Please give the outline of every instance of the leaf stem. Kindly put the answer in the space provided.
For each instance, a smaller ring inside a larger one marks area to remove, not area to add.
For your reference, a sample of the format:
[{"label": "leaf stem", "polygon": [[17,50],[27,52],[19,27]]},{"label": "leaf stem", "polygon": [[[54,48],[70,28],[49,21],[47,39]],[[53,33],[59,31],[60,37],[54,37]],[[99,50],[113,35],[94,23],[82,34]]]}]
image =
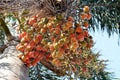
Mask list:
[{"label": "leaf stem", "polygon": [[13,37],[11,33],[10,32],[10,31],[5,22],[2,17],[1,19],[0,17],[0,25],[3,29],[7,37],[7,39],[9,42],[12,38]]}]

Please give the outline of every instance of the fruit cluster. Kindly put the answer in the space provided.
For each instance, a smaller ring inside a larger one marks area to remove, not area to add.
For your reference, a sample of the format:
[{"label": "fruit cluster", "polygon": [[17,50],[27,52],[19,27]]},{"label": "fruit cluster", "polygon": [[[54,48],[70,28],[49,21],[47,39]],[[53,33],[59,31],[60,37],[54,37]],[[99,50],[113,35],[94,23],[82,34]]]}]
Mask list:
[{"label": "fruit cluster", "polygon": [[82,23],[76,22],[75,21],[73,17],[69,16],[67,18],[64,18],[64,15],[60,14],[52,17],[38,18],[40,17],[36,15],[29,19],[25,25],[26,30],[25,30],[19,35],[19,39],[22,41],[16,46],[17,50],[18,50],[24,53],[24,54],[19,57],[22,59],[22,60],[28,67],[36,65],[39,62],[43,59],[44,59],[49,62],[50,62],[55,66],[61,68],[65,71],[69,71],[74,72],[80,71],[83,72],[79,74],[86,74],[90,69],[91,65],[93,61],[92,57],[95,55],[91,54],[91,48],[93,45],[93,41],[91,36],[89,35],[88,30],[89,23],[85,20],[87,19],[88,21],[91,17],[91,15],[89,11],[89,7],[85,6],[83,9],[83,13],[79,15],[82,21]]}]

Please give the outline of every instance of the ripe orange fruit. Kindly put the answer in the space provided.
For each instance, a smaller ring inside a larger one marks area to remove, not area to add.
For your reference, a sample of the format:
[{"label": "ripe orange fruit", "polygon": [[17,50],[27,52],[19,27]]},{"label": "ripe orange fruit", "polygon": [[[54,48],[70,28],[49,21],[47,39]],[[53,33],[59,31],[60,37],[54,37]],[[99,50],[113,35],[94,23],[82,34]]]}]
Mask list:
[{"label": "ripe orange fruit", "polygon": [[60,22],[57,24],[56,23],[56,28],[57,28],[61,29],[63,22],[62,21]]},{"label": "ripe orange fruit", "polygon": [[16,49],[22,52],[24,52],[25,47],[23,45],[19,44],[16,46]]},{"label": "ripe orange fruit", "polygon": [[63,55],[64,53],[59,51],[57,52],[56,52],[54,57],[53,58],[63,59],[64,56]]},{"label": "ripe orange fruit", "polygon": [[89,35],[88,31],[84,31],[84,35],[85,37],[89,37]]},{"label": "ripe orange fruit", "polygon": [[35,47],[36,45],[34,41],[32,39],[29,43],[30,46]]},{"label": "ripe orange fruit", "polygon": [[73,23],[72,21],[68,21],[67,23],[66,21],[66,26],[68,26],[68,28],[72,27]]},{"label": "ripe orange fruit", "polygon": [[33,18],[37,19],[39,16],[40,15],[37,15],[33,16]]},{"label": "ripe orange fruit", "polygon": [[86,47],[89,49],[92,48],[93,44],[92,46],[89,42]]},{"label": "ripe orange fruit", "polygon": [[50,52],[53,52],[55,50],[54,45],[50,45],[49,48],[50,46]]},{"label": "ripe orange fruit", "polygon": [[18,39],[21,39],[28,34],[26,32],[22,32],[18,37],[20,38]]},{"label": "ripe orange fruit", "polygon": [[87,14],[85,13],[81,13],[80,16],[80,18],[84,20],[85,19],[87,19]]},{"label": "ripe orange fruit", "polygon": [[70,36],[71,40],[73,38],[76,38],[76,35],[73,33],[71,33]]},{"label": "ripe orange fruit", "polygon": [[55,28],[51,27],[53,28],[50,28],[49,30],[51,33],[55,31]]},{"label": "ripe orange fruit", "polygon": [[50,21],[47,25],[47,27],[49,30],[53,27],[53,23],[50,23]]},{"label": "ripe orange fruit", "polygon": [[69,28],[72,27],[73,23],[72,21],[67,21],[69,22],[66,22],[65,26],[63,28],[64,31],[71,29]]},{"label": "ripe orange fruit", "polygon": [[68,49],[69,47],[69,45],[67,44],[63,44],[62,48],[63,46],[63,49]]},{"label": "ripe orange fruit", "polygon": [[82,28],[81,27],[77,27],[75,31],[76,33],[80,33],[83,32]]},{"label": "ripe orange fruit", "polygon": [[29,51],[33,49],[34,47],[29,44],[28,44],[25,49],[27,51]]},{"label": "ripe orange fruit", "polygon": [[26,51],[27,49],[28,51],[33,49],[36,45],[34,41],[32,41],[34,40],[30,41],[26,47]]},{"label": "ripe orange fruit", "polygon": [[59,28],[55,28],[55,32],[57,35],[60,34],[60,29]]},{"label": "ripe orange fruit", "polygon": [[72,16],[68,16],[67,20],[70,21],[74,21],[74,18]]},{"label": "ripe orange fruit", "polygon": [[71,41],[71,43],[76,42],[78,42],[77,38],[72,38]]},{"label": "ripe orange fruit", "polygon": [[37,51],[42,51],[43,49],[44,48],[40,45],[37,45],[36,48]]},{"label": "ripe orange fruit", "polygon": [[89,12],[89,7],[88,6],[84,6],[83,10],[85,13]]},{"label": "ripe orange fruit", "polygon": [[37,51],[34,52],[35,58],[39,56],[40,53]]},{"label": "ripe orange fruit", "polygon": [[25,48],[28,44],[26,41],[24,44]]},{"label": "ripe orange fruit", "polygon": [[85,28],[88,28],[89,27],[89,23],[88,22],[84,22],[83,24]]},{"label": "ripe orange fruit", "polygon": [[89,59],[85,59],[84,62],[85,65],[89,64]]},{"label": "ripe orange fruit", "polygon": [[28,35],[26,35],[22,38],[25,38],[25,41],[31,41],[31,36],[27,34]]},{"label": "ripe orange fruit", "polygon": [[[72,42],[72,44],[70,44],[70,50],[75,51],[77,50],[79,46],[78,42]],[[75,54],[74,51],[73,54]]]},{"label": "ripe orange fruit", "polygon": [[89,70],[88,69],[87,67],[83,67],[81,68],[83,73],[85,73]]},{"label": "ripe orange fruit", "polygon": [[43,36],[39,34],[36,36],[36,40],[37,39],[41,42],[43,38]]},{"label": "ripe orange fruit", "polygon": [[62,66],[62,65],[59,59],[55,58],[56,59],[53,59],[52,63],[56,66],[58,66],[56,67]]},{"label": "ripe orange fruit", "polygon": [[[77,64],[79,60],[74,58],[71,60],[72,64]],[[80,63],[79,62],[79,64],[80,64]]]},{"label": "ripe orange fruit", "polygon": [[34,17],[32,18],[30,18],[28,22],[29,25],[32,25],[37,22],[36,18]]},{"label": "ripe orange fruit", "polygon": [[82,34],[78,34],[77,36],[77,39],[80,41],[84,41],[84,34],[80,33]]},{"label": "ripe orange fruit", "polygon": [[34,42],[37,44],[42,41],[43,37],[42,35],[38,34],[37,34],[34,39]]},{"label": "ripe orange fruit", "polygon": [[79,45],[77,41],[76,44],[75,42],[73,47],[76,51],[77,49],[79,46]]},{"label": "ripe orange fruit", "polygon": [[41,28],[41,33],[46,33],[47,29],[48,28]]},{"label": "ripe orange fruit", "polygon": [[92,18],[92,14],[88,13],[87,15],[87,19],[90,20]]},{"label": "ripe orange fruit", "polygon": [[28,56],[31,58],[35,58],[35,51],[30,51],[30,52],[25,55]]},{"label": "ripe orange fruit", "polygon": [[28,62],[30,65],[30,59],[29,58],[31,57],[25,56],[22,61],[27,64]]},{"label": "ripe orange fruit", "polygon": [[38,23],[34,23],[33,26],[34,28],[38,28]]}]

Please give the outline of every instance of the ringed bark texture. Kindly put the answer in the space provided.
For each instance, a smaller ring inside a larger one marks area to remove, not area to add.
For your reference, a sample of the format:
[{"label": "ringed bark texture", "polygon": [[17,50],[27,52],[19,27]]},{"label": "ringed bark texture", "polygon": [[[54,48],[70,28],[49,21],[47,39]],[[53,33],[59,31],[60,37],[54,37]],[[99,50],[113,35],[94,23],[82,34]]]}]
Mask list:
[{"label": "ringed bark texture", "polygon": [[18,52],[19,53],[21,52],[17,51],[15,46],[10,46],[6,48],[2,54],[1,56],[0,54],[0,80],[30,80],[28,76],[29,76],[28,73],[28,69],[24,64],[17,56]]}]

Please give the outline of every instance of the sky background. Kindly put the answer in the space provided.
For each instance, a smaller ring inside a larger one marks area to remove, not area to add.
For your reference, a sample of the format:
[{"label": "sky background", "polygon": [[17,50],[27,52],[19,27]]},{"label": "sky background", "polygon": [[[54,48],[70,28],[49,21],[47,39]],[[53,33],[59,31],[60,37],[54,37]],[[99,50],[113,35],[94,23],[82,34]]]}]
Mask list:
[{"label": "sky background", "polygon": [[115,78],[120,78],[120,45],[118,45],[118,40],[120,40],[120,39],[117,38],[119,38],[118,35],[115,34],[110,37],[108,35],[106,31],[104,32],[98,31],[90,34],[93,36],[93,39],[95,43],[93,50],[96,52],[99,52],[100,51],[101,56],[100,57],[101,59],[110,60],[106,63],[109,64],[107,66],[107,70],[110,72],[114,72],[114,74],[113,74]]}]

